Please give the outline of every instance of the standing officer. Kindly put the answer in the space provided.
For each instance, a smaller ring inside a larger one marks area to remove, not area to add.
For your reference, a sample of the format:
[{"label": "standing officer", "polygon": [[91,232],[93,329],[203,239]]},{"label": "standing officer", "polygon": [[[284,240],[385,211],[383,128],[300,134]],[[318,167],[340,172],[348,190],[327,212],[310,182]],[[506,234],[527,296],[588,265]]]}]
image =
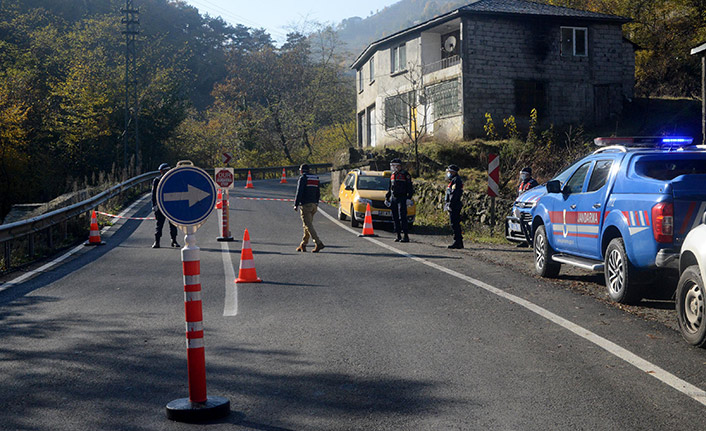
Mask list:
[{"label": "standing officer", "polygon": [[538,182],[532,178],[532,171],[531,167],[524,167],[520,172],[520,179],[518,187],[518,196],[530,189],[538,186]]},{"label": "standing officer", "polygon": [[294,206],[296,212],[301,205],[301,218],[303,222],[303,234],[302,241],[296,250],[300,252],[306,252],[306,248],[310,235],[316,245],[312,251],[315,253],[320,251],[325,247],[318,236],[313,226],[313,215],[317,212],[320,195],[320,181],[318,176],[309,174],[310,167],[306,164],[300,165],[300,176],[298,180]]},{"label": "standing officer", "polygon": [[450,249],[464,249],[462,234],[460,224],[460,215],[462,206],[461,201],[463,190],[463,182],[458,174],[459,168],[455,165],[449,165],[446,172],[446,177],[450,182],[447,187],[445,194],[445,203],[444,208],[449,214],[449,218],[454,236],[454,242],[447,247]]},{"label": "standing officer", "polygon": [[409,242],[408,230],[407,209],[408,204],[411,205],[411,199],[413,195],[413,187],[411,175],[406,171],[402,169],[402,163],[400,159],[396,158],[390,162],[390,167],[392,171],[389,189],[386,195],[386,205],[391,206],[394,225],[394,229],[397,235],[395,242]]},{"label": "standing officer", "polygon": [[[157,189],[160,181],[170,168],[167,163],[163,163],[159,166],[160,176],[153,179],[152,190],[152,208],[154,212],[156,220],[155,241],[151,248],[160,248],[160,239],[162,235],[163,228],[166,218],[159,209],[157,205]],[[171,239],[171,247],[180,247],[176,240],[177,234],[177,228],[169,221],[169,227]]]}]

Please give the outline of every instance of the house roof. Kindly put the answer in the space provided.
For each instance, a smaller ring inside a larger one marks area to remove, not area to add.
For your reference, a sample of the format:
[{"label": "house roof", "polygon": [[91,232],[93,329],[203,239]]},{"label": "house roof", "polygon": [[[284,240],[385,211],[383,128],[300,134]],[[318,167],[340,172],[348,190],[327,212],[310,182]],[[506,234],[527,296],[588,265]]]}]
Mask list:
[{"label": "house roof", "polygon": [[351,65],[351,69],[356,69],[366,61],[380,46],[414,32],[422,31],[464,15],[499,15],[522,16],[551,17],[577,19],[595,21],[605,21],[623,24],[629,22],[629,18],[618,16],[538,3],[527,0],[475,0],[467,5],[446,13],[373,42],[361,53]]},{"label": "house roof", "polygon": [[690,53],[693,55],[700,53],[702,53],[706,54],[706,43],[692,49]]}]

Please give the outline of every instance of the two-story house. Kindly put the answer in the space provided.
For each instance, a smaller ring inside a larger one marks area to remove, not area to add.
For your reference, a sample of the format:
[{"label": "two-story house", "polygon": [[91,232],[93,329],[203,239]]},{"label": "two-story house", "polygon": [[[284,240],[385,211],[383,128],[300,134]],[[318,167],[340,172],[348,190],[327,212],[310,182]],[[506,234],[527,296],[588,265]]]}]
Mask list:
[{"label": "two-story house", "polygon": [[363,147],[398,143],[409,138],[410,132],[418,131],[442,140],[459,140],[484,135],[485,113],[491,113],[497,123],[513,114],[520,124],[536,108],[541,122],[557,124],[602,124],[621,114],[624,100],[633,97],[635,60],[633,44],[622,36],[622,25],[630,20],[622,17],[547,5],[524,0],[477,0],[465,6],[371,43],[350,66],[356,71],[358,144]]}]

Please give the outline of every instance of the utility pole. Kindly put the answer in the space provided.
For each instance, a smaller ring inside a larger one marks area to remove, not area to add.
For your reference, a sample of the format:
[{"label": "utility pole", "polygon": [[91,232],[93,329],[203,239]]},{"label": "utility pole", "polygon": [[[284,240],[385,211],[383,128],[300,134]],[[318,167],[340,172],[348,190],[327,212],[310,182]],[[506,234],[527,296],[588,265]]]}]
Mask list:
[{"label": "utility pole", "polygon": [[138,116],[139,112],[139,106],[137,86],[137,66],[136,59],[137,55],[136,44],[136,37],[139,33],[139,10],[133,6],[133,0],[125,0],[125,8],[121,10],[124,16],[122,22],[125,26],[125,30],[122,32],[125,36],[125,121],[123,136],[124,154],[124,167],[127,171],[128,163],[128,148],[134,144],[134,156],[136,173],[140,168]]}]

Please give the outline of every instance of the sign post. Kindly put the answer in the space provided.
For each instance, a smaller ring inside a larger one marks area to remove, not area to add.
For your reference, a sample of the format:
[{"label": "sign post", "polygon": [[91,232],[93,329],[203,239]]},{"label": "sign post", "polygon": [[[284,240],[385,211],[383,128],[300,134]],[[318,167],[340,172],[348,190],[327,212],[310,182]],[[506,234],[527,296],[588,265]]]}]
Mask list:
[{"label": "sign post", "polygon": [[233,189],[234,177],[234,170],[231,168],[215,168],[215,172],[214,175],[216,183],[223,191],[221,197],[221,203],[220,207],[221,211],[221,220],[222,232],[221,236],[217,238],[217,241],[224,242],[230,242],[234,241],[229,228],[229,189]]},{"label": "sign post", "polygon": [[166,414],[169,419],[182,422],[198,422],[216,419],[227,416],[230,412],[230,403],[227,398],[215,396],[209,397],[206,392],[204,337],[200,275],[200,265],[199,248],[196,244],[195,233],[211,213],[215,205],[216,195],[215,185],[209,175],[189,161],[180,161],[175,168],[167,172],[161,180],[157,189],[157,203],[160,210],[170,221],[185,233],[185,245],[181,252],[183,269],[189,397],[174,400],[166,405]]},{"label": "sign post", "polygon": [[491,207],[490,222],[491,236],[493,232],[495,223],[495,199],[499,193],[499,167],[500,161],[498,155],[494,154],[488,154],[488,186],[487,193],[491,200]]}]

